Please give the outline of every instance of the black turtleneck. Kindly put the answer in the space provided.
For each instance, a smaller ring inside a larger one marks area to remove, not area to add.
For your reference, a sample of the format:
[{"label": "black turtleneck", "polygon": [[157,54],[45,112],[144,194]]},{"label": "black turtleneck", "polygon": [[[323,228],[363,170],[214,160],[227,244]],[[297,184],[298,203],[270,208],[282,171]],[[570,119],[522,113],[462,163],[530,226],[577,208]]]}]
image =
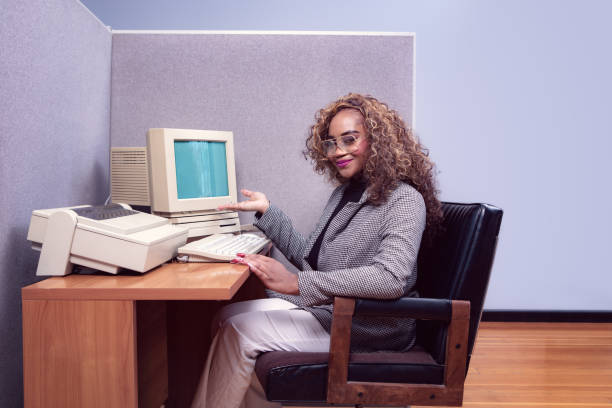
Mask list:
[{"label": "black turtleneck", "polygon": [[346,188],[340,201],[332,213],[325,226],[317,238],[307,258],[307,260],[313,270],[317,270],[318,266],[318,258],[322,241],[325,234],[331,222],[340,210],[345,206],[347,202],[358,202],[366,188],[366,183],[360,180],[351,180]]}]

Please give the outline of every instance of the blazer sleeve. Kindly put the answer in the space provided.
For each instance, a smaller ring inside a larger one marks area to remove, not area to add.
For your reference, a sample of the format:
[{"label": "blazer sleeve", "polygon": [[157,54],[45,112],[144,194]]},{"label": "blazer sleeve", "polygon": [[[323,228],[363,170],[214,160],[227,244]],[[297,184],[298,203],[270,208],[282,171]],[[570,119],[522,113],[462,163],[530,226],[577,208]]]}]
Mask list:
[{"label": "blazer sleeve", "polygon": [[383,299],[394,299],[403,296],[407,284],[414,285],[415,279],[417,257],[426,219],[426,210],[423,198],[416,190],[410,189],[390,198],[382,215],[380,231],[380,245],[376,254],[370,264],[358,267],[326,271],[302,271],[298,273],[299,293],[305,306],[310,306],[331,303],[334,296]]},{"label": "blazer sleeve", "polygon": [[268,210],[253,224],[265,233],[265,235],[273,241],[275,245],[292,264],[299,268],[301,267],[301,261],[306,243],[305,237],[295,229],[291,220],[285,213],[273,204],[270,204]]}]

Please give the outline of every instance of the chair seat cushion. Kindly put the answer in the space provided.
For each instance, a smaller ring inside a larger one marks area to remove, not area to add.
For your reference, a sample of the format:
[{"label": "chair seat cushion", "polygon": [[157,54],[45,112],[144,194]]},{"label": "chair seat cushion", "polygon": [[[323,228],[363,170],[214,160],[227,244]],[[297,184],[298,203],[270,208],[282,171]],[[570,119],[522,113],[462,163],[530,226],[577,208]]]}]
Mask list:
[{"label": "chair seat cushion", "polygon": [[[317,353],[276,351],[263,354],[257,358],[256,373],[266,393],[268,400],[279,402],[322,402],[326,401],[328,365],[329,353]],[[437,363],[430,354],[417,346],[405,353],[393,352],[353,353],[350,357],[348,379],[352,381],[433,384],[442,384],[444,376],[444,366]]]}]

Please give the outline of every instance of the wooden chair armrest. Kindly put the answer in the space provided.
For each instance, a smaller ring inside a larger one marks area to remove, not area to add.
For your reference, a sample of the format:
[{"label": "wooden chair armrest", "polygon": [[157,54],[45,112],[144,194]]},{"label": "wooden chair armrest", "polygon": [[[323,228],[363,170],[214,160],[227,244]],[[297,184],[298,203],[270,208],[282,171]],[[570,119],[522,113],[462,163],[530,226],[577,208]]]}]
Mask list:
[{"label": "wooden chair armrest", "polygon": [[442,405],[461,406],[463,397],[463,386],[465,378],[470,311],[470,303],[466,301],[455,300],[451,301],[452,313],[447,334],[444,384],[415,384],[362,382],[348,381],[348,366],[350,354],[350,339],[352,319],[355,308],[355,299],[351,298],[335,297],[331,331],[328,372],[327,402],[335,404],[426,405]]}]

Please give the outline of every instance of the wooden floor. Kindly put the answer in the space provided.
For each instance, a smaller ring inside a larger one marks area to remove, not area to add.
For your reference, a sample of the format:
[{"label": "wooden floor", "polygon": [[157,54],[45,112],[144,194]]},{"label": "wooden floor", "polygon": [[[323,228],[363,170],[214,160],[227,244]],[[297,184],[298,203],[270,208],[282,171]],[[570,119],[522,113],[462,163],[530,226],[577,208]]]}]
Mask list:
[{"label": "wooden floor", "polygon": [[504,408],[589,408],[612,407],[612,324],[602,323],[514,323],[482,322],[480,328],[466,382],[463,406],[469,408],[497,407]]}]

